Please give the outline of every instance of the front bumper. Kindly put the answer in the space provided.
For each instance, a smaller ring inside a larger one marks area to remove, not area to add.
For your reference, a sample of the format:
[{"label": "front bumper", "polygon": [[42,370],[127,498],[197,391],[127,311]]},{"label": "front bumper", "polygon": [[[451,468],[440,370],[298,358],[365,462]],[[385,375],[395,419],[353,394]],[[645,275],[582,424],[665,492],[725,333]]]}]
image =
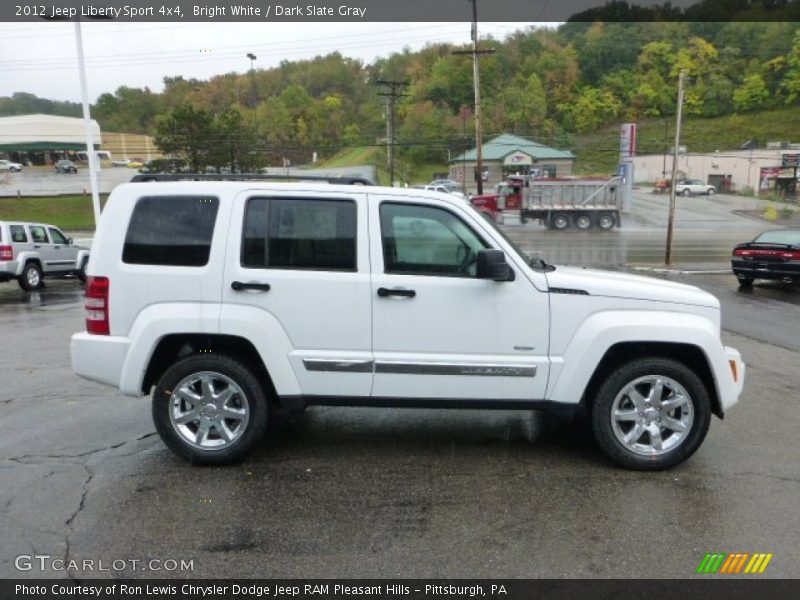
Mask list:
[{"label": "front bumper", "polygon": [[738,350],[725,346],[724,349],[724,354],[727,364],[727,370],[722,377],[723,381],[718,381],[720,406],[722,410],[723,414],[730,408],[736,404],[743,390],[744,383],[746,372],[746,366]]}]

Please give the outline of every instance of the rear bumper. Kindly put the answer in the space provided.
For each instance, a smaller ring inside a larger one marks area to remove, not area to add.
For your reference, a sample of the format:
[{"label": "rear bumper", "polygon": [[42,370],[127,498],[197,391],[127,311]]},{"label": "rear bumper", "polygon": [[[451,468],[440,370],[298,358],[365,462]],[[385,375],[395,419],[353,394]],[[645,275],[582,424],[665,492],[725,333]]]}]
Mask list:
[{"label": "rear bumper", "polygon": [[82,332],[72,335],[70,346],[72,369],[78,375],[89,380],[113,386],[119,388],[122,376],[123,368],[130,344],[127,338],[113,336],[95,335]]},{"label": "rear bumper", "polygon": [[20,261],[14,260],[10,261],[0,261],[0,281],[5,281],[9,280],[18,276],[19,262]]},{"label": "rear bumper", "polygon": [[735,275],[745,277],[756,279],[782,279],[786,277],[790,277],[794,279],[800,280],[800,262],[796,261],[780,262],[771,262],[743,260],[732,260],[732,269]]}]

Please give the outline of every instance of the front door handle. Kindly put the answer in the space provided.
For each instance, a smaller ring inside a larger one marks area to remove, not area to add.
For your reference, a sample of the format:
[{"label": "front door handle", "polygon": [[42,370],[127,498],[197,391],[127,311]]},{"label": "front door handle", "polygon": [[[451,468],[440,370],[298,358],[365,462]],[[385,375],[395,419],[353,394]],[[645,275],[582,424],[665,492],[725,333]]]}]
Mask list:
[{"label": "front door handle", "polygon": [[381,287],[377,289],[377,295],[380,297],[386,297],[391,296],[411,298],[415,297],[416,293],[415,290],[409,289],[390,289]]},{"label": "front door handle", "polygon": [[270,290],[271,288],[270,284],[266,283],[252,282],[247,282],[233,281],[231,284],[231,288],[235,291],[254,290],[266,292]]}]

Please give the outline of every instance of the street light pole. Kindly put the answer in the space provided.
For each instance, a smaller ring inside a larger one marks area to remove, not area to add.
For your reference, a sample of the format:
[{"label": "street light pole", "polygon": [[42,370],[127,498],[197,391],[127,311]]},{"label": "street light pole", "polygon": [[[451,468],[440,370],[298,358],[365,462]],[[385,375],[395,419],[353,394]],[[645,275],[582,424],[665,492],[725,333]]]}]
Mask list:
[{"label": "street light pole", "polygon": [[101,213],[96,170],[96,158],[90,115],[87,80],[80,22],[77,18],[74,23],[76,44],[79,67],[79,76],[81,88],[82,106],[90,180],[95,226],[96,228],[99,223]]},{"label": "street light pole", "polygon": [[675,207],[675,188],[680,139],[680,135],[686,70],[682,69],[679,76],[675,139],[673,151],[673,159],[670,192],[670,198],[669,213],[665,259],[665,264],[670,266],[672,259],[672,249],[674,225]]}]

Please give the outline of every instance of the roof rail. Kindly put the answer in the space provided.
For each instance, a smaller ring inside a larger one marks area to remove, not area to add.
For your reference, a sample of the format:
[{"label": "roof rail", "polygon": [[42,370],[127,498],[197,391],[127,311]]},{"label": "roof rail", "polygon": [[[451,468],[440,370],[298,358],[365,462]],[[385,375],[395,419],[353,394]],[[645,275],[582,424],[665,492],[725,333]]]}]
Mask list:
[{"label": "roof rail", "polygon": [[164,182],[187,181],[255,181],[263,180],[274,181],[322,181],[332,184],[355,185],[376,185],[371,180],[361,177],[314,175],[278,175],[256,174],[212,174],[190,173],[156,173],[148,174],[133,175],[131,182]]}]

